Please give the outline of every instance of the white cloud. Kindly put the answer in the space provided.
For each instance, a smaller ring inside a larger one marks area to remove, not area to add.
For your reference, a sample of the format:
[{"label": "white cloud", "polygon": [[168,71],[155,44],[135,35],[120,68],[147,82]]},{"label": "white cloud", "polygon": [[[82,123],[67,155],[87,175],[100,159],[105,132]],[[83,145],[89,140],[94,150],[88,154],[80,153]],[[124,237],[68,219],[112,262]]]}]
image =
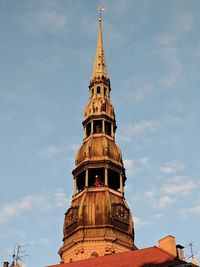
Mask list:
[{"label": "white cloud", "polygon": [[39,151],[39,154],[46,157],[50,157],[54,156],[59,152],[58,148],[52,145],[51,145],[47,147],[42,149],[42,150]]},{"label": "white cloud", "polygon": [[[146,97],[151,95],[156,92],[156,88],[154,84],[150,81],[147,81],[142,78],[138,78],[134,77],[130,76],[132,77],[128,77],[121,85],[121,89],[119,92],[118,98],[117,102],[118,100],[122,105],[122,96],[125,100],[124,99],[124,103],[131,103],[129,104],[137,103],[137,104],[144,100]],[[124,91],[123,87],[127,89]]]},{"label": "white cloud", "polygon": [[27,24],[30,27],[34,29],[36,28],[40,29],[43,28],[47,28],[51,31],[60,30],[58,31],[63,30],[66,28],[67,20],[66,16],[62,13],[52,8],[44,8],[40,10],[37,10],[29,16],[29,20]]},{"label": "white cloud", "polygon": [[149,197],[147,198],[151,198],[155,196],[155,192],[153,189],[152,191],[148,191],[144,192],[144,196]]},{"label": "white cloud", "polygon": [[65,205],[68,201],[68,199],[66,193],[62,191],[59,191],[54,193],[54,197],[56,205],[56,206],[60,207],[65,206]]},{"label": "white cloud", "polygon": [[49,237],[47,238],[42,238],[38,240],[33,240],[29,242],[29,245],[32,245],[30,246],[35,245],[37,246],[41,244],[44,246],[50,246],[50,245],[52,241]]},{"label": "white cloud", "polygon": [[160,126],[160,124],[155,120],[150,120],[148,121],[141,121],[132,125],[131,125],[127,127],[125,135],[124,134],[125,139],[129,140],[138,136],[139,136],[143,135],[147,133],[156,131]]},{"label": "white cloud", "polygon": [[[126,91],[123,90],[123,97],[125,97],[127,103],[128,100],[131,103],[140,102],[146,97],[150,95],[155,92],[155,87],[152,82],[142,81],[144,80],[138,81],[138,80],[131,77],[132,78],[126,79],[122,87],[126,87]],[[121,95],[119,97],[121,100]]]},{"label": "white cloud", "polygon": [[185,208],[181,210],[181,213],[187,216],[196,215],[200,215],[200,203],[197,203],[197,204],[190,208]]},{"label": "white cloud", "polygon": [[184,67],[183,64],[179,58],[177,48],[170,46],[169,47],[165,47],[161,50],[163,50],[163,54],[162,56],[165,63],[167,67],[167,72],[162,76],[161,81],[161,86],[165,87],[166,88],[173,88],[183,80],[183,71]]},{"label": "white cloud", "polygon": [[150,162],[150,159],[147,157],[142,157],[144,158],[139,158],[137,161],[138,163],[146,169],[151,169],[152,165]]},{"label": "white cloud", "polygon": [[196,188],[196,184],[192,181],[188,181],[188,182],[180,184],[173,183],[165,184],[162,186],[161,185],[160,191],[166,194],[173,195],[171,194],[183,193],[181,194],[185,193],[187,194],[189,193],[194,189]]},{"label": "white cloud", "polygon": [[161,85],[165,88],[173,88],[180,84],[184,79],[184,64],[181,60],[180,54],[179,43],[185,35],[193,30],[194,24],[193,18],[189,14],[185,14],[177,15],[177,14],[172,21],[171,25],[171,29],[167,32],[162,33],[159,37],[158,43],[159,49],[158,50],[162,59],[166,66],[166,71],[161,78]]},{"label": "white cloud", "polygon": [[166,174],[174,174],[185,169],[185,165],[181,162],[177,160],[172,161],[171,163],[167,163],[165,166],[160,168],[161,171]]},{"label": "white cloud", "polygon": [[69,144],[69,149],[70,149],[75,152],[77,151],[80,146],[81,145],[75,144]]},{"label": "white cloud", "polygon": [[161,196],[158,200],[156,204],[153,204],[157,207],[160,208],[164,208],[169,205],[173,203],[173,202],[176,200],[171,197],[166,195],[165,196]]},{"label": "white cloud", "polygon": [[139,88],[136,88],[133,92],[132,96],[133,100],[140,101],[142,100],[147,96],[153,93],[155,90],[154,86],[150,83],[146,83],[142,84]]},{"label": "white cloud", "polygon": [[137,228],[144,226],[144,225],[157,223],[157,221],[162,219],[163,218],[163,214],[159,213],[156,213],[154,214],[147,219],[146,217],[145,219],[140,217],[134,216],[133,219],[134,224],[136,227]]},{"label": "white cloud", "polygon": [[124,165],[128,172],[134,174],[132,175],[136,175],[136,174],[145,170],[150,170],[152,167],[152,165],[149,158],[147,157],[142,157],[144,158],[133,159],[135,160],[130,159],[126,159],[122,162],[124,162]]},{"label": "white cloud", "polygon": [[34,202],[34,197],[30,195],[31,196],[26,196],[26,197],[17,201],[15,201],[11,203],[6,203],[1,206],[0,211],[0,223],[1,223],[5,222],[11,218],[15,217],[16,216],[22,212],[26,211],[30,209]]},{"label": "white cloud", "polygon": [[14,202],[9,202],[5,203],[0,206],[0,223],[4,223],[17,216],[21,214],[22,213],[30,211],[34,209],[35,210],[42,212],[47,212],[57,207],[66,206],[66,203],[68,200],[66,193],[61,189],[58,189],[54,192],[48,193],[40,195],[39,194],[31,195],[26,196],[18,200],[12,201]]},{"label": "white cloud", "polygon": [[169,206],[173,203],[182,198],[193,194],[198,187],[200,183],[196,181],[190,177],[186,176],[175,176],[168,179],[167,180],[167,181],[149,189],[143,193],[141,198],[141,193],[137,198],[141,201],[145,197],[147,200],[148,205],[152,206],[152,207],[161,209],[165,208]]},{"label": "white cloud", "polygon": [[131,170],[133,169],[133,164],[134,166],[133,162],[135,162],[131,159],[127,159],[123,160],[124,165],[126,169],[130,171]]},{"label": "white cloud", "polygon": [[133,217],[133,221],[136,226],[136,227],[140,227],[146,225],[147,223],[147,221],[139,217],[135,216]]}]

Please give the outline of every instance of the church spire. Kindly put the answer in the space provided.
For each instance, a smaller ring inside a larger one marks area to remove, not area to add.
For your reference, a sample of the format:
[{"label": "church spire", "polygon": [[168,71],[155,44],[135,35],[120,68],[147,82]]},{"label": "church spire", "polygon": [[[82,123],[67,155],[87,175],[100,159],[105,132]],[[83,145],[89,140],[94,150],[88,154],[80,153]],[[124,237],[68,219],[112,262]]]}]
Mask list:
[{"label": "church spire", "polygon": [[98,23],[98,34],[96,52],[94,62],[93,72],[90,78],[90,81],[98,77],[102,77],[104,76],[109,79],[109,77],[107,73],[106,67],[105,56],[103,45],[102,28],[102,17],[101,12],[106,10],[102,9],[104,8],[98,8],[98,10],[100,13]]},{"label": "church spire", "polygon": [[72,171],[74,184],[74,193],[72,197],[71,205],[65,214],[63,233],[63,244],[59,251],[61,258],[64,263],[100,256],[131,250],[136,248],[134,244],[134,228],[132,216],[124,197],[124,188],[126,180],[126,176],[122,158],[122,154],[120,149],[115,142],[115,137],[116,125],[114,107],[111,102],[110,97],[110,80],[106,70],[102,36],[102,22],[101,13],[103,9],[99,8],[100,15],[96,53],[93,72],[90,79],[89,90],[89,101],[85,108],[83,125],[84,135],[83,142],[77,152],[75,160],[75,169]]}]

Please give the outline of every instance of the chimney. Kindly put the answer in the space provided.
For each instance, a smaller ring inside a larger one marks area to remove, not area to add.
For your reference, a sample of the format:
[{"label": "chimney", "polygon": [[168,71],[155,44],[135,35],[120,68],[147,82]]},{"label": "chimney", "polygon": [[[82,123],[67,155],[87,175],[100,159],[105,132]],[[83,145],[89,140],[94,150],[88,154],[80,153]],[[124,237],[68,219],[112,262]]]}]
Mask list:
[{"label": "chimney", "polygon": [[9,262],[3,262],[3,267],[9,267]]},{"label": "chimney", "polygon": [[177,257],[181,260],[185,260],[184,251],[184,247],[181,245],[177,244],[176,247],[177,253]]},{"label": "chimney", "polygon": [[158,241],[158,247],[163,250],[167,252],[175,257],[177,256],[176,243],[175,237],[171,235],[169,235],[163,238]]},{"label": "chimney", "polygon": [[167,252],[173,256],[178,258],[179,259],[183,261],[185,260],[184,251],[184,247],[182,245],[178,244],[176,246],[176,241],[174,236],[170,235],[167,236],[163,238],[158,241],[158,247],[163,250]]}]

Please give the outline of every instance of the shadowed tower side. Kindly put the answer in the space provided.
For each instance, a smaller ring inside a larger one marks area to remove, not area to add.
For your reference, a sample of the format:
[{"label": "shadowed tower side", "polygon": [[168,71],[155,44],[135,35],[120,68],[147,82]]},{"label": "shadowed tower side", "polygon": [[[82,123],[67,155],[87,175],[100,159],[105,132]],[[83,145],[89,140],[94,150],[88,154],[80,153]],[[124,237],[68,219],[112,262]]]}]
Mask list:
[{"label": "shadowed tower side", "polygon": [[121,151],[115,142],[116,125],[114,108],[110,100],[110,93],[111,89],[109,76],[107,72],[103,45],[102,30],[102,19],[100,14],[98,25],[98,34],[96,51],[93,70],[90,80],[89,89],[89,101],[85,109],[83,125],[84,134],[83,143],[76,154],[75,163],[75,168],[72,173],[74,178],[74,193],[72,197],[71,205],[65,214],[63,244],[59,251],[59,255],[64,263],[73,261],[136,249],[134,242],[134,230],[131,212],[124,198],[124,189],[126,178],[125,170],[123,164]]}]

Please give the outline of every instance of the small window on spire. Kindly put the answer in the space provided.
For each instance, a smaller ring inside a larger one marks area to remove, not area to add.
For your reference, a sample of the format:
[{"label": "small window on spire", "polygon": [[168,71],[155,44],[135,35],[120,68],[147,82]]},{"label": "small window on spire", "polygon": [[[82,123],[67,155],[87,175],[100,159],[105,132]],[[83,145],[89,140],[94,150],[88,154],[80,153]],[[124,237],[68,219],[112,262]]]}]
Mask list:
[{"label": "small window on spire", "polygon": [[104,96],[106,96],[106,95],[107,90],[105,86],[104,88]]},{"label": "small window on spire", "polygon": [[110,136],[111,136],[111,123],[106,121],[105,122],[105,133]]},{"label": "small window on spire", "polygon": [[94,133],[96,134],[97,132],[97,134],[102,132],[102,121],[100,120],[95,120],[94,123]]},{"label": "small window on spire", "polygon": [[100,86],[98,86],[97,89],[97,94],[100,94]]},{"label": "small window on spire", "polygon": [[86,126],[86,136],[88,137],[91,133],[91,123],[88,123]]}]

